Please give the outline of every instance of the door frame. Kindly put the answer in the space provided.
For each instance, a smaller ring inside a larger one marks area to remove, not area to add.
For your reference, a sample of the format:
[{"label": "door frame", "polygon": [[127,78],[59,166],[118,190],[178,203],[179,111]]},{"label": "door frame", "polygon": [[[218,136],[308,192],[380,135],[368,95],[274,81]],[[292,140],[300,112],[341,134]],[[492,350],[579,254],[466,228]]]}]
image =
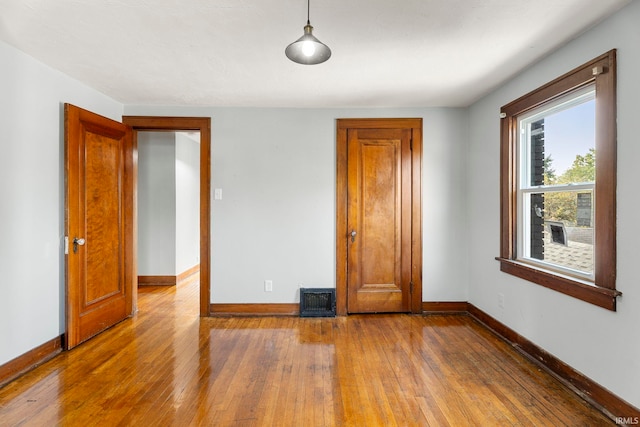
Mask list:
[{"label": "door frame", "polygon": [[[199,311],[201,317],[210,317],[211,238],[211,117],[173,117],[151,116],[122,116],[122,122],[133,129],[134,161],[134,196],[137,201],[137,131],[200,131],[200,287]],[[133,239],[137,241],[137,202],[134,211],[134,222],[136,229]],[[135,277],[137,277],[137,242],[133,245],[135,249],[134,255]],[[137,287],[134,287],[134,303],[137,307]]]},{"label": "door frame", "polygon": [[347,176],[348,142],[347,133],[348,129],[411,129],[412,133],[411,163],[412,169],[412,193],[411,208],[412,212],[411,227],[411,278],[412,286],[410,307],[411,313],[417,314],[422,313],[422,174],[422,118],[402,118],[378,119],[367,118],[363,119],[337,119],[336,158],[337,169],[336,174],[336,311],[338,315],[346,315],[348,290],[347,286],[348,224],[348,201]]}]

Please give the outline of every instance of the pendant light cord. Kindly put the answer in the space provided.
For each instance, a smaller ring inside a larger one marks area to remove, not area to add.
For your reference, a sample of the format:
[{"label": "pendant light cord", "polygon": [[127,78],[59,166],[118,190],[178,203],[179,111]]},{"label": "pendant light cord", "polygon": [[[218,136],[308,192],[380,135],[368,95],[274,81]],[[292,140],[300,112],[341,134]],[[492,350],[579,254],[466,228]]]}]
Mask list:
[{"label": "pendant light cord", "polygon": [[308,6],[307,21],[307,25],[310,25],[310,14],[309,9],[310,11],[310,0],[308,0]]}]

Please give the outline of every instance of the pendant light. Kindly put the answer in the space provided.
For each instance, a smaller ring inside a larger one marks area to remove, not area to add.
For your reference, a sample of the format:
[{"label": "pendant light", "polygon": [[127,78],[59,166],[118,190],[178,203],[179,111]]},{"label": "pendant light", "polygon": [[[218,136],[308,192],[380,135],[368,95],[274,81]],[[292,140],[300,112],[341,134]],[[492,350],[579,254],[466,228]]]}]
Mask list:
[{"label": "pendant light", "polygon": [[322,63],[329,59],[331,55],[331,51],[328,46],[319,41],[312,33],[313,28],[310,24],[309,16],[310,0],[308,0],[308,10],[307,23],[304,27],[304,35],[297,40],[286,47],[285,52],[286,56],[292,61],[300,64],[309,65],[313,65]]}]

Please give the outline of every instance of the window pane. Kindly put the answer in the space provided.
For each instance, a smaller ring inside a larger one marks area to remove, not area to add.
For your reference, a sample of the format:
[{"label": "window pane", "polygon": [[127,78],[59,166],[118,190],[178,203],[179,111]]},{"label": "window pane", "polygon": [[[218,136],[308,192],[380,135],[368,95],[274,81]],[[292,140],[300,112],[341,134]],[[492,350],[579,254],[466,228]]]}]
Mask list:
[{"label": "window pane", "polygon": [[589,91],[571,99],[559,102],[554,105],[543,110],[537,110],[521,120],[521,129],[524,139],[522,147],[524,159],[524,170],[523,179],[531,186],[569,184],[574,183],[595,182],[595,101],[593,92]]},{"label": "window pane", "polygon": [[544,144],[545,158],[545,175],[550,182],[546,184],[563,184],[595,181],[595,99],[545,117],[545,140]]},{"label": "window pane", "polygon": [[528,235],[524,237],[528,242],[528,257],[564,268],[581,272],[588,275],[593,274],[594,238],[594,203],[593,192],[589,190],[578,190],[578,191],[544,192],[525,195],[528,199],[525,203],[529,212],[525,220],[528,225]]}]

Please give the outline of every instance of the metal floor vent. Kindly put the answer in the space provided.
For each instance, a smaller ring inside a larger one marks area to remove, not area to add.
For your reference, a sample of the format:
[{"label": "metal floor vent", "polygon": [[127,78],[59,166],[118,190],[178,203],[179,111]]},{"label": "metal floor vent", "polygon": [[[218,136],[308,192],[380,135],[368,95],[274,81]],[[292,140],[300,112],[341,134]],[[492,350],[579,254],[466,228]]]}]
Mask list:
[{"label": "metal floor vent", "polygon": [[331,288],[300,288],[300,317],[335,317],[336,313],[335,289]]}]

